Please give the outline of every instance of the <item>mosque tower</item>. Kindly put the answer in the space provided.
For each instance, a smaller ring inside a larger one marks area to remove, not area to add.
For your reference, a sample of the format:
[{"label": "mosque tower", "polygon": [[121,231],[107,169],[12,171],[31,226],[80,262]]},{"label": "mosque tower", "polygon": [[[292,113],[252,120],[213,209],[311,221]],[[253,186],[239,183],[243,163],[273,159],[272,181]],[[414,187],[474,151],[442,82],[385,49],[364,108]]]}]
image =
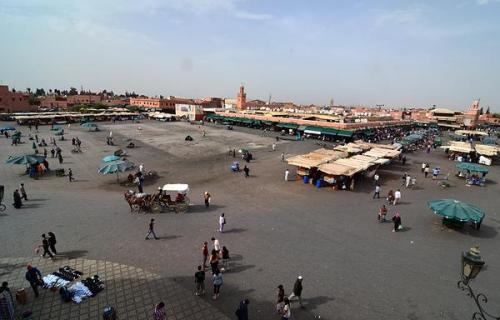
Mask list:
[{"label": "mosque tower", "polygon": [[239,92],[237,95],[237,108],[238,110],[242,110],[246,109],[246,95],[243,84],[242,86],[241,84],[239,91]]}]

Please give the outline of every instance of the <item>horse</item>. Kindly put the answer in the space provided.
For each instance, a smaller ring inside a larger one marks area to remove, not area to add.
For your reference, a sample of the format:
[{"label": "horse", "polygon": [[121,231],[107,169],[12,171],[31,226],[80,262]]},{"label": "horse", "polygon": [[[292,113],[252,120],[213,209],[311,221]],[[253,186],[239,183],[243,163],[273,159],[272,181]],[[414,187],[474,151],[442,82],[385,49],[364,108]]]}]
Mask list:
[{"label": "horse", "polygon": [[150,195],[142,196],[143,197],[138,197],[136,192],[131,190],[129,190],[124,193],[124,197],[130,207],[132,213],[133,209],[134,211],[134,206],[138,208],[138,213],[140,213],[143,209],[147,209],[149,206],[148,204],[151,197]]}]

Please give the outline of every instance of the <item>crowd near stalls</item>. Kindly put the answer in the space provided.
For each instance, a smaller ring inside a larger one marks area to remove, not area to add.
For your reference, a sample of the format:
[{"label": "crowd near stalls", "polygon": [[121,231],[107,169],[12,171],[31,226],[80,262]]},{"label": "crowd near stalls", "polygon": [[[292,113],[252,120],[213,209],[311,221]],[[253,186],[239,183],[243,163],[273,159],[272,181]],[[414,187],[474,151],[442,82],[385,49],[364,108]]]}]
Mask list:
[{"label": "crowd near stalls", "polygon": [[477,164],[466,162],[461,162],[456,164],[457,172],[456,176],[465,180],[466,185],[471,186],[473,185],[478,186],[485,186],[486,180],[486,175],[489,171],[487,167]]},{"label": "crowd near stalls", "polygon": [[441,147],[445,151],[448,156],[449,160],[461,162],[465,162],[478,163],[487,165],[491,165],[494,158],[498,156],[499,147],[494,145],[479,144],[468,142],[454,141],[450,141],[449,144]]},{"label": "crowd near stalls", "polygon": [[390,164],[392,159],[397,158],[401,153],[392,145],[382,145],[370,143],[366,143],[362,141],[355,141],[357,142],[335,147],[334,150],[319,149],[304,155],[298,155],[287,159],[288,164],[297,167],[296,175],[298,179],[306,183],[312,184],[319,188],[325,186],[330,187],[334,190],[354,190],[356,179],[364,177],[373,177],[380,165]]},{"label": "crowd near stalls", "polygon": [[104,111],[106,112],[94,113],[80,113],[72,112],[50,113],[33,113],[13,114],[10,119],[15,121],[20,125],[43,125],[56,124],[79,123],[94,121],[108,121],[133,120],[138,118],[141,114],[134,112],[122,112]]}]

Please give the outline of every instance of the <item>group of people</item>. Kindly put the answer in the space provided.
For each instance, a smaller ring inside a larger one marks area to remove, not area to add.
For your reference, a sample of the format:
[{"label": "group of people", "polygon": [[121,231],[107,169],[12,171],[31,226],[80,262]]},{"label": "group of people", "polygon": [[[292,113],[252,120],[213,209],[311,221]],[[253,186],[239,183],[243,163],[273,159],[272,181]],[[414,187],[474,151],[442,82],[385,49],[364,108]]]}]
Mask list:
[{"label": "group of people", "polygon": [[[210,264],[210,268],[212,273],[213,295],[214,300],[218,298],[220,294],[220,289],[223,284],[223,280],[222,271],[229,271],[229,251],[226,246],[221,246],[219,240],[213,237],[211,239],[213,246],[209,255],[208,243],[204,242],[202,246],[202,265],[199,265],[195,274],[195,282],[196,288],[195,295],[200,296],[205,294],[205,271],[208,267],[207,262]],[[220,261],[222,266],[218,266]]]},{"label": "group of people", "polygon": [[55,234],[52,232],[48,232],[47,235],[45,233],[41,235],[42,239],[42,243],[36,247],[36,253],[40,253],[41,248],[43,251],[40,256],[44,258],[48,255],[52,260],[56,254],[57,256],[57,251],[55,247],[56,243],[57,243]]},{"label": "group of people", "polygon": [[13,200],[14,200],[13,204],[14,208],[19,209],[23,206],[22,200],[28,201],[28,199],[24,183],[21,183],[19,188],[14,190],[13,196]]},{"label": "group of people", "polygon": [[[399,212],[396,212],[394,216],[392,217],[392,221],[394,225],[392,232],[397,232],[403,230],[401,217]],[[380,208],[378,212],[378,221],[382,223],[387,221],[386,216],[387,218],[388,210],[385,204],[383,204]]]},{"label": "group of people", "polygon": [[281,283],[277,288],[277,293],[276,312],[280,315],[282,320],[287,320],[291,319],[291,300],[297,298],[301,308],[303,308],[302,299],[302,291],[303,289],[302,284],[303,278],[302,276],[298,276],[294,284],[293,289],[290,295],[286,297],[284,287]]}]

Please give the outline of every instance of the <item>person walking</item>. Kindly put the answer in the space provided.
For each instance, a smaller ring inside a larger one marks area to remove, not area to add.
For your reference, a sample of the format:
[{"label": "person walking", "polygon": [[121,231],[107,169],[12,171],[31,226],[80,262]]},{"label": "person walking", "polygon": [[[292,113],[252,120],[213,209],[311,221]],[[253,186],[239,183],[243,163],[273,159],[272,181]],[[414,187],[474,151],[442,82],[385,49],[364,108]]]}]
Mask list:
[{"label": "person walking", "polygon": [[402,165],[404,166],[406,164],[407,158],[405,154],[402,158]]},{"label": "person walking", "polygon": [[50,152],[51,154],[51,158],[54,158],[55,156],[55,151],[52,147]]},{"label": "person walking", "polygon": [[374,177],[374,185],[378,185],[379,183],[379,178],[380,178],[378,174],[376,173],[375,172],[373,179]]},{"label": "person walking", "polygon": [[204,196],[204,200],[206,208],[208,208],[210,204],[211,200],[211,196],[209,192],[207,191],[205,191]]},{"label": "person walking", "polygon": [[289,169],[286,169],[284,175],[284,180],[287,181],[288,181],[288,177],[290,172],[289,173]]},{"label": "person walking", "polygon": [[214,248],[211,253],[209,262],[211,267],[212,274],[216,274],[214,273],[219,270],[218,266],[219,260],[219,254]]},{"label": "person walking", "polygon": [[276,149],[276,145],[274,142],[272,145],[272,151],[275,151]]},{"label": "person walking", "polygon": [[402,180],[401,184],[401,188],[402,187],[405,185],[406,181],[407,174],[406,172],[402,175],[401,180]]},{"label": "person walking", "polygon": [[387,211],[388,211],[385,205],[385,204],[379,209],[378,218],[379,222],[385,222],[386,220]]},{"label": "person walking", "polygon": [[400,215],[399,211],[398,213],[397,211],[395,215],[392,219],[393,223],[394,223],[394,227],[392,231],[393,232],[397,232],[401,230],[402,228],[402,223]]},{"label": "person walking", "polygon": [[68,174],[69,182],[73,182],[75,180],[73,176],[73,173],[71,168],[68,169]]},{"label": "person walking", "polygon": [[35,297],[39,297],[39,293],[38,288],[39,284],[43,282],[41,273],[36,267],[32,267],[29,263],[27,266],[27,271],[25,275],[25,279],[29,282],[32,288],[35,295]]},{"label": "person walking", "polygon": [[160,302],[155,306],[154,310],[153,317],[154,320],[166,320],[166,314],[164,308],[165,308],[165,304],[164,302]]},{"label": "person walking", "polygon": [[380,194],[381,188],[379,184],[376,184],[375,189],[373,196],[373,199],[377,198],[380,199]]},{"label": "person walking", "polygon": [[217,253],[218,255],[220,251],[220,244],[219,240],[214,237],[212,237],[211,240],[213,243],[213,248]]},{"label": "person walking", "polygon": [[21,183],[19,189],[23,200],[28,201],[27,195],[24,185],[24,183]]},{"label": "person walking", "polygon": [[52,260],[54,257],[52,253],[51,253],[49,249],[50,247],[48,239],[45,234],[42,234],[42,241],[43,255],[42,253],[41,257],[45,258],[46,255],[50,255],[49,256]]},{"label": "person walking", "polygon": [[282,152],[280,157],[282,162],[286,161],[285,160],[285,154],[283,153]]},{"label": "person walking", "polygon": [[64,163],[63,162],[63,158],[61,153],[58,153],[58,157],[57,155],[59,163],[60,164]]},{"label": "person walking", "polygon": [[245,300],[240,301],[238,308],[235,313],[238,319],[239,320],[248,320],[248,310],[249,300],[247,299],[243,299]]},{"label": "person walking", "polygon": [[425,161],[424,163],[423,161],[421,168],[421,172],[424,173],[426,165]]},{"label": "person walking", "polygon": [[426,164],[426,166],[424,170],[424,177],[427,178],[429,173],[430,173],[430,168],[429,164]]},{"label": "person walking", "polygon": [[212,277],[213,287],[214,288],[213,293],[214,293],[213,298],[215,300],[219,297],[220,293],[220,289],[223,284],[223,280],[222,273],[217,269],[216,269]]},{"label": "person walking", "polygon": [[43,154],[45,158],[47,158],[48,152],[46,148],[44,148]]},{"label": "person walking", "polygon": [[[298,300],[301,307],[303,307],[301,297],[303,288],[302,283],[303,278],[302,276],[298,276],[294,284],[292,293],[290,295],[287,299],[291,300],[296,297]],[[286,301],[285,303],[285,308],[286,306]]]},{"label": "person walking", "polygon": [[138,190],[138,193],[143,193],[143,191],[142,184],[141,184],[139,176],[136,176],[134,180],[134,182],[137,186]]},{"label": "person walking", "polygon": [[283,310],[284,306],[284,302],[285,296],[284,288],[282,284],[279,284],[277,288],[277,295],[276,310],[278,314],[281,314]]},{"label": "person walking", "polygon": [[57,251],[55,247],[56,243],[57,243],[55,234],[52,232],[48,232],[48,239],[49,247],[53,254],[56,255],[57,255]]},{"label": "person walking", "polygon": [[219,231],[220,233],[224,232],[224,227],[226,223],[225,214],[223,213],[222,212],[219,218]]},{"label": "person walking", "polygon": [[13,199],[14,201],[13,205],[16,209],[20,209],[22,206],[23,205],[22,202],[21,194],[20,194],[18,189],[16,189],[13,193]]},{"label": "person walking", "polygon": [[397,189],[394,194],[394,200],[393,205],[395,205],[400,202],[401,198],[401,193],[400,189]]},{"label": "person walking", "polygon": [[195,276],[194,274],[195,280],[196,290],[195,295],[199,296],[204,294],[205,292],[205,271],[203,270],[201,265],[197,267],[197,272],[195,272]]},{"label": "person walking", "polygon": [[250,169],[245,165],[243,170],[244,172],[244,174],[245,178],[249,177],[249,173]]},{"label": "person walking", "polygon": [[206,269],[208,268],[207,263],[206,265],[208,258],[208,243],[206,242],[204,242],[202,247],[203,263],[203,268]]},{"label": "person walking", "polygon": [[409,175],[406,176],[405,187],[408,188],[409,188],[411,180],[411,176]]},{"label": "person walking", "polygon": [[145,240],[149,240],[150,235],[153,235],[154,239],[156,240],[160,239],[156,236],[154,229],[155,219],[152,218],[150,221],[149,226],[148,232],[145,238]]},{"label": "person walking", "polygon": [[285,297],[284,300],[284,305],[283,309],[281,313],[281,320],[287,320],[291,319],[291,309],[290,302],[289,298]]}]

